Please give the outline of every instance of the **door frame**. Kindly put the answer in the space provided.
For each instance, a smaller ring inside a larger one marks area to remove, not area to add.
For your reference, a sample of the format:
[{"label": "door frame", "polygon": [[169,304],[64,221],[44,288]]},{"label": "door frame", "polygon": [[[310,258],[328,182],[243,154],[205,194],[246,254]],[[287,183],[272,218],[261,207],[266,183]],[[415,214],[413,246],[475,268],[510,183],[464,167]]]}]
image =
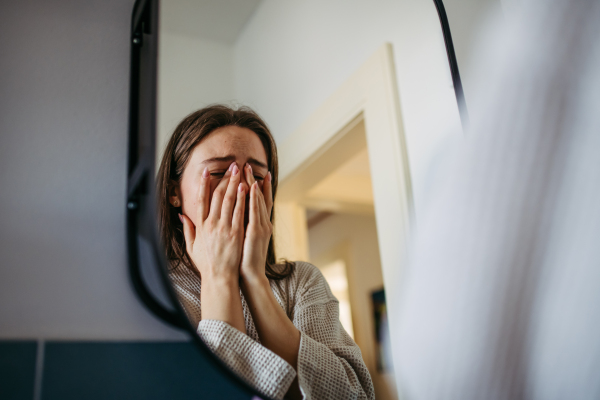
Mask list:
[{"label": "door frame", "polygon": [[[298,194],[308,189],[355,151],[366,143],[369,156],[381,265],[388,304],[398,304],[399,291],[394,289],[400,284],[407,258],[409,234],[413,218],[413,204],[410,174],[394,62],[392,45],[386,42],[296,130],[279,147],[279,186],[275,211],[275,233],[278,255],[293,260],[308,260],[308,239],[305,209]],[[393,338],[396,317],[395,312],[388,315]],[[356,134],[356,125],[364,123],[364,134]]]}]

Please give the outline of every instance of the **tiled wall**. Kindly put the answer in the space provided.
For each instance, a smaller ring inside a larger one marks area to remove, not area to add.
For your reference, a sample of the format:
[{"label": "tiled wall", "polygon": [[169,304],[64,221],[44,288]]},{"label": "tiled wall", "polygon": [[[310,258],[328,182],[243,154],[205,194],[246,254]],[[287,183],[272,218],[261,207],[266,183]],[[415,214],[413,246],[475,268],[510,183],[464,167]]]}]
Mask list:
[{"label": "tiled wall", "polygon": [[36,363],[37,343],[26,341],[0,341],[0,399],[4,399],[19,400],[23,399],[32,400],[34,393],[35,369]]},{"label": "tiled wall", "polygon": [[149,399],[248,399],[252,397],[233,379],[219,372],[206,358],[194,343],[184,342],[88,342],[54,341],[42,343],[40,348],[35,341],[0,341],[0,400],[36,399],[51,400]]}]

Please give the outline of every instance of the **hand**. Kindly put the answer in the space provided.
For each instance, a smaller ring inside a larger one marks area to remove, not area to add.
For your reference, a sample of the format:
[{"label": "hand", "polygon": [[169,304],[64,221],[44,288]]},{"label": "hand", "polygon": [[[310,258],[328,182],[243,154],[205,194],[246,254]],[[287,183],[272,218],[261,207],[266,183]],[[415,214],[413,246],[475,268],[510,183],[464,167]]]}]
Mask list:
[{"label": "hand", "polygon": [[271,178],[270,171],[263,181],[262,191],[254,178],[252,168],[249,164],[245,164],[244,171],[247,181],[250,186],[249,207],[249,221],[247,226],[244,240],[240,270],[241,277],[246,282],[252,282],[258,279],[266,279],[265,267],[267,252],[273,229],[270,219],[273,204]]},{"label": "hand", "polygon": [[196,226],[186,215],[181,215],[187,252],[203,280],[224,279],[229,281],[233,279],[237,282],[239,278],[239,268],[243,243],[244,226],[245,191],[240,183],[240,172],[237,164],[232,163],[213,193],[209,209],[210,185],[210,179],[207,168],[203,172],[198,193],[198,204]]}]

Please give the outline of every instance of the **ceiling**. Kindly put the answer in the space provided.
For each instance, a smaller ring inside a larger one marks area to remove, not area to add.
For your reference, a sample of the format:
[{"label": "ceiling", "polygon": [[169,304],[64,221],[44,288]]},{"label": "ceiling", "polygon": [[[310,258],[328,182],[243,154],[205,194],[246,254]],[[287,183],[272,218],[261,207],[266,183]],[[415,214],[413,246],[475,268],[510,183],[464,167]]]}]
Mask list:
[{"label": "ceiling", "polygon": [[229,45],[234,44],[246,23],[259,5],[261,0],[162,0],[160,6],[160,27],[162,31],[197,37]]}]

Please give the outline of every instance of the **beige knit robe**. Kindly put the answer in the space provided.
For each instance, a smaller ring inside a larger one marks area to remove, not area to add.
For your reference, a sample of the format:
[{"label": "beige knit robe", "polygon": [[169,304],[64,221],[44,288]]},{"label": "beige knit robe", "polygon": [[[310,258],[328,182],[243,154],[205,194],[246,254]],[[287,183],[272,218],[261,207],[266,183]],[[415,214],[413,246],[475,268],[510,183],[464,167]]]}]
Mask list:
[{"label": "beige knit robe", "polygon": [[200,336],[210,349],[230,367],[240,377],[261,392],[276,399],[282,399],[296,376],[304,399],[374,399],[374,391],[370,375],[363,361],[360,349],[339,323],[339,306],[321,272],[312,264],[296,261],[294,271],[286,280],[270,281],[273,292],[278,302],[301,334],[297,371],[283,359],[262,345],[246,301],[242,293],[242,303],[247,335],[222,321],[201,319],[200,292],[201,288],[200,279],[185,267],[181,266],[171,271],[170,275],[181,303]]}]

